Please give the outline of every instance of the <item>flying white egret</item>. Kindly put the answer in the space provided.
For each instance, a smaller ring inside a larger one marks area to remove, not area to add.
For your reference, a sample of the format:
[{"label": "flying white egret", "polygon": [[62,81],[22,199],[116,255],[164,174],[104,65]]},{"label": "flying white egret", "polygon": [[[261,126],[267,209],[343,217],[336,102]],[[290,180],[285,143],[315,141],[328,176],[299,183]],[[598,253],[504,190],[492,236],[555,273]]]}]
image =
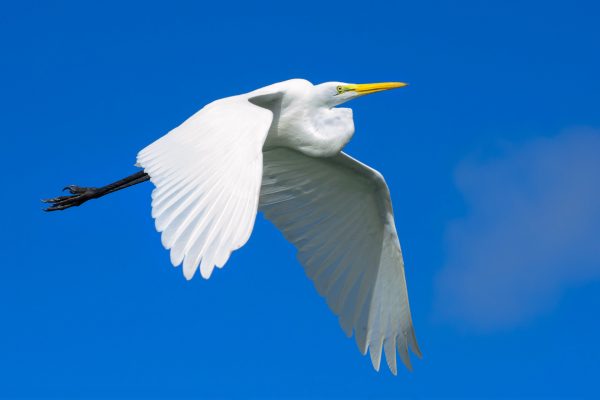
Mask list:
[{"label": "flying white egret", "polygon": [[352,109],[335,107],[362,95],[407,86],[400,82],[357,84],[330,82],[314,85],[305,80],[294,79],[274,84],[245,94],[221,99],[210,103],[177,127],[138,153],[136,165],[144,170],[105,187],[87,188],[73,185],[66,187],[72,195],[43,200],[52,204],[46,211],[62,210],[149,179],[156,187],[152,193],[152,214],[174,266],[182,264],[185,277],[191,279],[199,267],[202,277],[209,278],[215,266],[223,267],[233,251],[244,245],[250,236],[258,209],[277,226],[298,251],[298,258],[320,294],[325,297],[348,337],[353,333],[362,355],[369,351],[374,368],[379,371],[382,349],[391,372],[397,374],[396,349],[407,368],[411,368],[408,349],[420,356],[411,318],[401,250],[395,226],[389,191],[382,174],[341,152],[355,132]]}]

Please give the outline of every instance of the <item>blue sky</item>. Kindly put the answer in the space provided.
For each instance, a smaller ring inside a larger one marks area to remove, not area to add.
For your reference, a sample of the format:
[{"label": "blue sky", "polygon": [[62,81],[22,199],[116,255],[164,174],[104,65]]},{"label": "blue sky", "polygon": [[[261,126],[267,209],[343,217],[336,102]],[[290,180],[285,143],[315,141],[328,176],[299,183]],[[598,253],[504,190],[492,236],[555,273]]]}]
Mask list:
[{"label": "blue sky", "polygon": [[[0,233],[4,259],[0,284],[0,397],[401,397],[598,397],[600,368],[600,295],[600,24],[600,6],[594,1],[334,2],[212,3],[190,2],[2,2],[0,16],[0,95],[3,228]],[[365,82],[395,80],[411,82],[408,88],[352,101],[357,132],[346,151],[383,172],[390,187],[405,260],[414,322],[424,358],[413,362],[414,372],[376,373],[346,337],[295,259],[293,249],[269,223],[259,216],[250,242],[207,282],[197,278],[187,283],[179,270],[172,269],[150,216],[150,184],[145,184],[64,213],[42,214],[39,199],[54,195],[66,184],[100,185],[134,172],[135,153],[212,100],[294,77],[323,81]]]}]

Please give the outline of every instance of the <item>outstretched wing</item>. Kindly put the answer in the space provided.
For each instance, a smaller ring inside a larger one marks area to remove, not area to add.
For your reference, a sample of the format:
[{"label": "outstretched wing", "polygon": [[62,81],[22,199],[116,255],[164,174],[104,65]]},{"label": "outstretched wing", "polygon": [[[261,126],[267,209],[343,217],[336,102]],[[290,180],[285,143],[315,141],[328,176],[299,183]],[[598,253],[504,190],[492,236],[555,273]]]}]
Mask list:
[{"label": "outstretched wing", "polygon": [[170,254],[173,265],[177,266],[183,262],[183,271],[186,278],[191,280],[199,264],[202,277],[209,278],[215,266],[220,268],[226,263],[232,251],[246,244],[252,230],[256,215],[262,175],[262,147],[273,118],[272,112],[248,101],[248,96],[236,96],[216,101],[208,105],[166,135],[139,152],[137,159],[138,165],[143,167],[156,187],[152,194],[152,215],[155,219],[156,229],[161,233],[164,247],[171,250]]},{"label": "outstretched wing", "polygon": [[299,260],[314,283],[318,293],[325,297],[329,306],[339,318],[340,324],[347,335],[351,336],[353,331],[360,351],[365,355],[368,348],[374,368],[378,371],[383,347],[390,370],[396,375],[396,348],[406,366],[411,369],[408,348],[420,356],[411,318],[401,250],[395,227],[389,192],[383,177],[376,171],[343,153],[330,158],[311,158],[290,149],[273,149],[265,151],[263,177],[259,209],[280,229],[286,238],[296,246]]}]

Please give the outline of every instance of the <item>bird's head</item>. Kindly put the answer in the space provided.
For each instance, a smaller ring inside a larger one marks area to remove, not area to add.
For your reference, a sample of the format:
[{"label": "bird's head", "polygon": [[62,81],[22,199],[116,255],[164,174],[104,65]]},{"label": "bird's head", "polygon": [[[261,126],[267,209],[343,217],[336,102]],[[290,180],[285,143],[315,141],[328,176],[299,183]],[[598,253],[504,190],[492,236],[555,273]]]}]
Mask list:
[{"label": "bird's head", "polygon": [[315,94],[319,101],[328,106],[333,107],[358,97],[369,94],[402,87],[407,86],[407,83],[399,82],[389,82],[362,84],[354,84],[339,82],[327,82],[315,86],[316,93]]}]

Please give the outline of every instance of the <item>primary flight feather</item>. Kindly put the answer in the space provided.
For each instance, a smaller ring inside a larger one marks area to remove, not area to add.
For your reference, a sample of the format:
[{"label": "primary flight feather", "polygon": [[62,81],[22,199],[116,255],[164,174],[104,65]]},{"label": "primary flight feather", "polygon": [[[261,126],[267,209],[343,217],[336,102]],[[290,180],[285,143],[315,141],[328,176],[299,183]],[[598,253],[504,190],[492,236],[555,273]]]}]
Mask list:
[{"label": "primary flight feather", "polygon": [[394,222],[389,190],[381,174],[341,151],[354,134],[352,110],[336,106],[362,95],[402,87],[405,83],[350,84],[333,81],[314,86],[306,80],[294,79],[274,84],[242,95],[221,99],[210,103],[177,127],[138,153],[136,165],[144,170],[102,188],[66,187],[72,195],[43,200],[52,204],[47,211],[62,210],[149,179],[156,187],[152,193],[152,213],[164,247],[170,250],[171,261],[176,267],[182,264],[185,277],[190,280],[198,270],[208,280],[215,267],[223,268],[232,252],[246,243],[252,231],[257,212],[261,211],[298,250],[298,258],[320,295],[324,296],[348,337],[354,334],[357,345],[364,355],[369,350],[374,369],[379,370],[382,352],[392,373],[397,374],[396,352],[407,367],[411,368],[409,350],[420,356],[411,318],[401,250]]}]

